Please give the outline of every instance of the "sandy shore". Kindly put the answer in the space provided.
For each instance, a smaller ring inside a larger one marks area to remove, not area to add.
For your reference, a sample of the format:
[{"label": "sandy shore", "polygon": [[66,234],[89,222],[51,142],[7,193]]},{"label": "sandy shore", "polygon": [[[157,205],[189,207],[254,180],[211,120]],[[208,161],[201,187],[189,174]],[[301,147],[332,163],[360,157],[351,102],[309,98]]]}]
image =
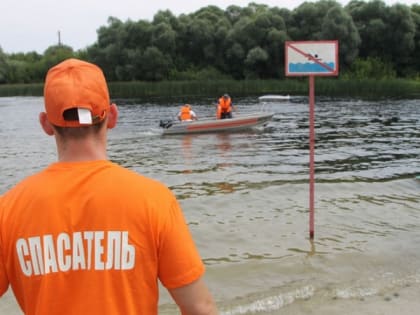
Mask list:
[{"label": "sandy shore", "polygon": [[10,289],[5,295],[0,298],[0,314],[15,315],[19,315],[23,314],[20,309]]},{"label": "sandy shore", "polygon": [[420,297],[420,285],[404,287],[397,292],[384,296],[373,296],[360,299],[331,299],[326,303],[327,300],[319,301],[315,298],[307,301],[289,305],[276,312],[276,314],[289,315],[306,315],[311,314],[318,315],[361,315],[415,315],[419,314],[420,304],[419,295]]},{"label": "sandy shore", "polygon": [[[316,297],[303,302],[290,304],[274,312],[266,314],[297,315],[306,315],[310,314],[319,315],[361,315],[418,315],[420,307],[420,284],[404,287],[398,291],[386,296],[374,296],[361,299],[330,299],[327,304],[325,298],[320,302]],[[21,315],[23,314],[17,305],[13,296],[9,290],[0,300],[0,314],[15,315]],[[262,314],[260,311],[258,314]]]}]

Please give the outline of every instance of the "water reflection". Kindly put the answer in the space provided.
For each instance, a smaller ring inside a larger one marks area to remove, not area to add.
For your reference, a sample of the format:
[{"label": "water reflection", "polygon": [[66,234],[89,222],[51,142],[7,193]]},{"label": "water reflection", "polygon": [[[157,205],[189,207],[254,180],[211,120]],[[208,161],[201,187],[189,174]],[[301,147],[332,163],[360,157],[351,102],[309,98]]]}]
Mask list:
[{"label": "water reflection", "polygon": [[182,173],[203,172],[203,165],[214,162],[214,167],[208,168],[204,168],[209,171],[213,171],[218,168],[224,168],[232,165],[231,158],[231,152],[232,148],[231,135],[224,133],[217,134],[195,134],[172,137],[173,141],[179,142],[181,145],[180,147],[183,160],[183,168]]},{"label": "water reflection", "polygon": [[229,153],[232,147],[231,143],[230,134],[226,133],[220,133],[216,135],[218,141],[217,142],[217,146],[219,149],[221,154]]},{"label": "water reflection", "polygon": [[191,135],[185,135],[182,139],[182,152],[184,163],[184,168],[182,172],[186,174],[191,173],[192,171],[192,162],[193,158],[192,154],[192,140],[193,140]]}]

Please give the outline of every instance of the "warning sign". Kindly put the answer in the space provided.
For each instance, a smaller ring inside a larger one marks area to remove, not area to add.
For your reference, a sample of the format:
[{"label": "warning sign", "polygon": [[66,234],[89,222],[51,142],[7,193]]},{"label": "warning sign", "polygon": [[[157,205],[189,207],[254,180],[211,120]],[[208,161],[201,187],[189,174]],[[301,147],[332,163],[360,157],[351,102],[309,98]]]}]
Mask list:
[{"label": "warning sign", "polygon": [[318,76],[334,76],[338,75],[338,70],[339,66],[338,61],[338,40],[332,41],[294,41],[296,42],[289,41],[285,43],[285,68],[286,76],[309,76],[313,75]]}]

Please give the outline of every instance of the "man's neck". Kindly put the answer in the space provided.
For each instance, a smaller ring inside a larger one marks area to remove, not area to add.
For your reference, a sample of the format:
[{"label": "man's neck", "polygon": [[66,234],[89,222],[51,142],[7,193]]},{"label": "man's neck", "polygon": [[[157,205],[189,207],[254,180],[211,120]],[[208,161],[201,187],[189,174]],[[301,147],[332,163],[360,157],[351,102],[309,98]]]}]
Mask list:
[{"label": "man's neck", "polygon": [[107,160],[106,143],[106,139],[101,139],[97,137],[89,137],[82,139],[70,139],[65,141],[61,141],[57,140],[57,145],[58,159],[60,162],[81,161],[103,160]]}]

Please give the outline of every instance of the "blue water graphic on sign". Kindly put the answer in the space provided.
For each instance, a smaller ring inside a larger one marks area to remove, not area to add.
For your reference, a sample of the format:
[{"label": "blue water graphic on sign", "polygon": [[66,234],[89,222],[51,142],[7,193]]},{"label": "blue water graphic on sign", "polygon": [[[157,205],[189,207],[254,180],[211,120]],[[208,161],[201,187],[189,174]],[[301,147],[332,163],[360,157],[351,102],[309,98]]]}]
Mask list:
[{"label": "blue water graphic on sign", "polygon": [[290,63],[289,66],[289,73],[329,73],[335,70],[335,62],[325,63],[329,68],[327,68],[317,63],[311,63],[307,62],[309,63]]}]

